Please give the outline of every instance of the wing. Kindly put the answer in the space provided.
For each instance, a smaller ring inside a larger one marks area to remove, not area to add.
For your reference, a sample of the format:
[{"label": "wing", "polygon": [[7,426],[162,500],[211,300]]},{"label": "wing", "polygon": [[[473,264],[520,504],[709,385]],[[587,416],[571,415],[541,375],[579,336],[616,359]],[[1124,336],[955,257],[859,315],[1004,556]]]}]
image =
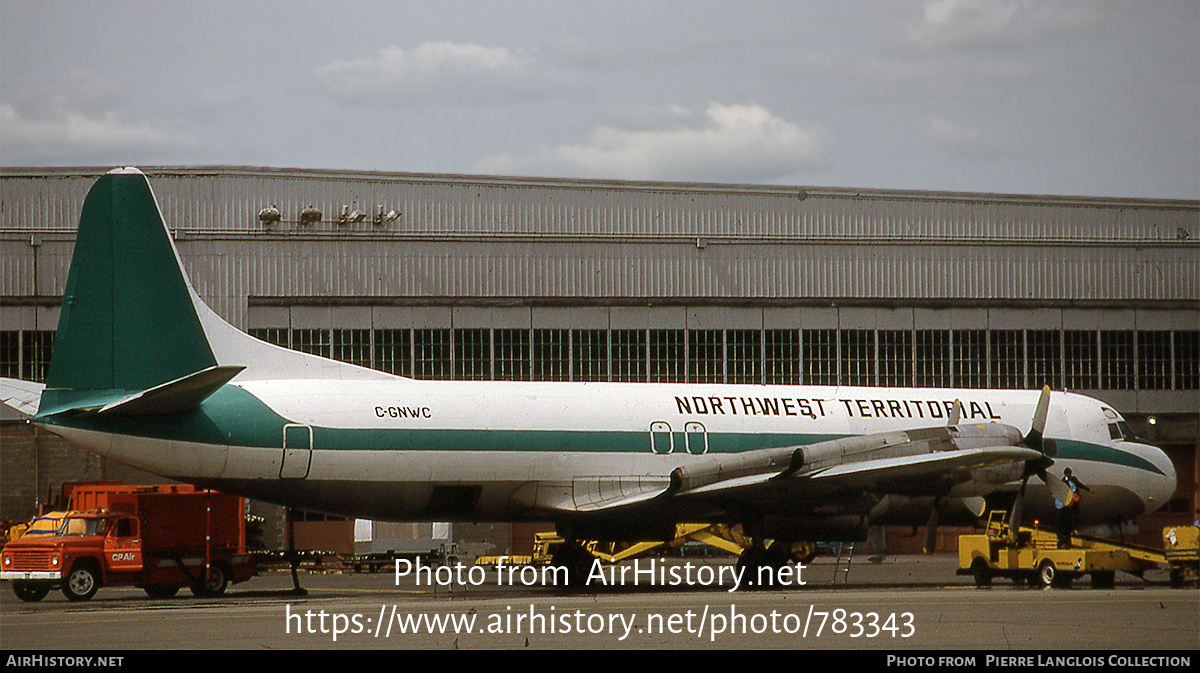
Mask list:
[{"label": "wing", "polygon": [[667,475],[644,477],[577,477],[573,481],[554,484],[532,484],[518,492],[516,499],[529,507],[579,513],[592,513],[640,506],[670,499],[749,498],[758,488],[784,486],[797,489],[831,487],[868,491],[879,494],[896,493],[942,495],[947,482],[966,482],[977,469],[1018,464],[1041,457],[1039,452],[1026,446],[1018,429],[1002,424],[967,424],[849,437],[805,445],[789,446],[741,453],[687,456]]}]

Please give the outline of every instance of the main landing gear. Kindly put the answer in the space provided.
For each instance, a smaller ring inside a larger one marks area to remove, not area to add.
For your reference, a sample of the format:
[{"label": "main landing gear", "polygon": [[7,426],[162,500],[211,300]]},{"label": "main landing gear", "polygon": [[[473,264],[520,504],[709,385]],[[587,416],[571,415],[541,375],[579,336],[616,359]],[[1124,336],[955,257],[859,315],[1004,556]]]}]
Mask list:
[{"label": "main landing gear", "polygon": [[740,587],[751,590],[757,589],[784,588],[798,586],[804,583],[801,571],[804,562],[811,560],[815,555],[815,547],[809,543],[795,543],[783,539],[768,541],[755,537],[753,543],[738,557],[737,566],[739,575],[742,579]]}]

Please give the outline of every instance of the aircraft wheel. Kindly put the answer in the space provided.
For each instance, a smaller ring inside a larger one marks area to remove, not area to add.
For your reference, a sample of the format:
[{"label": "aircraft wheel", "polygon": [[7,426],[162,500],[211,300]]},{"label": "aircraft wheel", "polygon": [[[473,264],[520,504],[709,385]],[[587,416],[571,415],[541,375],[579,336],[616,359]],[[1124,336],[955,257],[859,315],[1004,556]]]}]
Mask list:
[{"label": "aircraft wheel", "polygon": [[766,564],[768,551],[758,546],[752,546],[745,549],[738,559],[736,565],[737,571],[742,578],[741,589],[758,589],[759,568]]},{"label": "aircraft wheel", "polygon": [[86,601],[93,597],[100,587],[101,583],[99,573],[90,565],[81,563],[76,565],[71,571],[62,587],[62,592],[67,599],[73,601]]},{"label": "aircraft wheel", "polygon": [[550,564],[558,568],[565,568],[567,575],[567,586],[576,589],[587,587],[593,565],[594,557],[581,545],[575,544],[573,545],[565,545],[553,554]]},{"label": "aircraft wheel", "polygon": [[15,581],[13,585],[14,594],[21,600],[25,602],[36,602],[41,600],[47,596],[50,590],[50,585],[35,582]]},{"label": "aircraft wheel", "polygon": [[990,586],[993,576],[991,570],[985,560],[981,558],[976,558],[971,565],[971,571],[975,585],[981,587]]}]

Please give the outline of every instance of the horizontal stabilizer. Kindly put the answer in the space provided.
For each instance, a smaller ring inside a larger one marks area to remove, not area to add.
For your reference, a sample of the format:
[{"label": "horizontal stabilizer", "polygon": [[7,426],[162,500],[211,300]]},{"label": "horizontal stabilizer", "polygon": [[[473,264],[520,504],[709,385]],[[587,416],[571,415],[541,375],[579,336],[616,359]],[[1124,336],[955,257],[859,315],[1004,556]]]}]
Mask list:
[{"label": "horizontal stabilizer", "polygon": [[[24,416],[35,416],[39,408],[41,395],[46,385],[39,383],[8,378],[0,378],[0,402],[3,402],[4,406]],[[7,409],[5,415],[7,419]]]},{"label": "horizontal stabilizer", "polygon": [[100,408],[96,413],[102,415],[166,415],[180,413],[194,409],[209,396],[246,368],[239,365],[233,366],[213,366],[194,373],[128,396]]}]

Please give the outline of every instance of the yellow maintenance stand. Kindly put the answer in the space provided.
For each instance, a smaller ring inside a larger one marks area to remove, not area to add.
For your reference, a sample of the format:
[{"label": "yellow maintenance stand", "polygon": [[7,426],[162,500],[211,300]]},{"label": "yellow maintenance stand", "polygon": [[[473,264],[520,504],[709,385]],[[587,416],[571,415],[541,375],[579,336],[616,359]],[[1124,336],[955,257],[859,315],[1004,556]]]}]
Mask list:
[{"label": "yellow maintenance stand", "polygon": [[[752,545],[751,541],[727,526],[720,524],[687,523],[676,525],[675,537],[669,540],[644,542],[622,547],[610,542],[598,541],[585,541],[580,544],[589,555],[606,563],[619,563],[626,560],[670,551],[690,542],[698,542],[734,555],[740,555]],[[533,556],[482,556],[476,559],[476,565],[496,565],[502,557],[507,564],[545,565],[551,562],[554,552],[566,541],[554,532],[535,533]],[[817,554],[816,544],[805,542],[793,543],[789,552],[791,559],[807,562]]]},{"label": "yellow maintenance stand", "polygon": [[[670,540],[639,543],[620,549],[612,543],[601,541],[583,541],[582,546],[590,555],[607,563],[618,563],[625,560],[671,550],[690,542],[700,542],[712,547],[737,555],[750,545],[749,541],[726,526],[718,524],[677,524],[675,537]],[[543,565],[550,563],[556,549],[566,541],[561,536],[551,532],[535,533],[533,556],[482,556],[476,559],[476,565],[495,565],[502,558],[509,564]]]},{"label": "yellow maintenance stand", "polygon": [[1015,531],[1009,529],[1006,512],[994,511],[989,514],[985,533],[965,535],[959,537],[959,575],[972,575],[977,586],[987,586],[996,577],[1006,577],[1018,584],[1026,583],[1048,587],[1068,587],[1074,579],[1088,575],[1094,588],[1107,588],[1113,586],[1116,570],[1136,574],[1166,564],[1167,560],[1163,551],[1081,535],[1072,535],[1070,548],[1059,549],[1054,531],[1022,527]]}]

